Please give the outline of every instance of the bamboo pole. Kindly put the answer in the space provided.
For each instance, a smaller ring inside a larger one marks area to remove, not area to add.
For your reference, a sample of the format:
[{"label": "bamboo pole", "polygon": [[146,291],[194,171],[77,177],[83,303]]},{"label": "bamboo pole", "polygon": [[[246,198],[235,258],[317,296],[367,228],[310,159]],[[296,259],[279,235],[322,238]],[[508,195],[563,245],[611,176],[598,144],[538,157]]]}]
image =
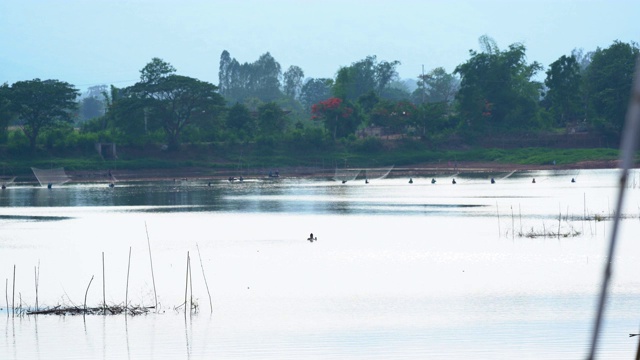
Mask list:
[{"label": "bamboo pole", "polygon": [[188,264],[189,278],[190,296],[190,313],[193,309],[193,298],[192,279],[192,272],[190,262],[190,257],[188,253]]},{"label": "bamboo pole", "polygon": [[205,273],[203,266],[202,259],[200,253],[199,247],[197,243],[196,243],[199,259],[202,271],[204,280],[208,295],[210,304],[211,314],[213,311],[212,304],[212,300],[208,285]]},{"label": "bamboo pole", "polygon": [[499,210],[497,200],[496,203],[496,208],[498,223],[499,233],[499,237],[501,236],[500,221]]},{"label": "bamboo pole", "polygon": [[185,314],[186,316],[187,300],[188,293],[189,275],[189,264],[188,266],[189,260],[189,252],[187,252],[187,262],[186,271],[185,290],[184,304],[185,308]]},{"label": "bamboo pole", "polygon": [[148,248],[150,263],[151,273],[154,292],[155,305],[154,308],[157,312],[158,310],[158,304],[156,288],[154,274],[152,257],[150,243],[149,235],[146,220],[145,223],[145,228],[147,239],[148,244]]},{"label": "bamboo pole", "polygon": [[15,313],[15,276],[16,266],[14,263],[13,276],[13,283],[12,288],[13,286],[12,295],[12,314],[14,317]]},{"label": "bamboo pole", "polygon": [[129,280],[130,268],[131,252],[131,248],[130,246],[129,251],[128,265],[127,274],[126,288],[125,299],[125,315],[127,314],[128,302],[128,290]]},{"label": "bamboo pole", "polygon": [[106,289],[105,280],[105,267],[104,256],[104,252],[102,252],[102,264],[103,290],[103,311],[106,315],[106,304],[105,287]]},{"label": "bamboo pole", "polygon": [[6,278],[5,287],[5,295],[6,301],[7,317],[9,317],[9,311],[8,294],[8,278]]},{"label": "bamboo pole", "polygon": [[38,276],[37,267],[38,266],[34,267],[34,273],[35,291],[35,307],[37,311],[38,309]]}]

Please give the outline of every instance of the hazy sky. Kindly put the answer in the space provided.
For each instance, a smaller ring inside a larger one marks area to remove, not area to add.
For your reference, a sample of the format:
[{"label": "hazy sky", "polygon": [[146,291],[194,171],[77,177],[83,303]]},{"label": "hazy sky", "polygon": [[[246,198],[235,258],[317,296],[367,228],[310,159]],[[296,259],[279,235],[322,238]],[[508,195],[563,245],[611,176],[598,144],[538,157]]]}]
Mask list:
[{"label": "hazy sky", "polygon": [[307,77],[333,77],[340,66],[345,66],[372,54],[380,60],[399,60],[401,64],[398,68],[401,78],[416,78],[423,64],[426,72],[441,65],[449,72],[469,58],[468,49],[479,50],[478,39],[483,33],[493,38],[501,49],[519,41],[527,47],[528,62],[537,61],[546,66],[577,47],[589,51],[610,46],[614,40],[639,42],[640,33],[640,0],[379,0],[129,0],[0,0],[0,83],[40,78],[66,81],[83,90],[92,85],[111,84],[120,87],[131,85],[139,79],[139,70],[155,56],[172,64],[180,74],[217,84],[220,53],[225,49],[241,63],[255,61],[263,53],[269,51],[285,70],[291,65],[301,66]]}]

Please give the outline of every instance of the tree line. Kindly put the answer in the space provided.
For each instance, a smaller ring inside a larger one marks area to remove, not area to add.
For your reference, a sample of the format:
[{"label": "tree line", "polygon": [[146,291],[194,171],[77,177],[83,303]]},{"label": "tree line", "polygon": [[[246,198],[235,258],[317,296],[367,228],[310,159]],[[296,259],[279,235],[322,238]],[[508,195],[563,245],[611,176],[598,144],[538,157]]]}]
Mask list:
[{"label": "tree line", "polygon": [[371,56],[339,68],[333,78],[305,78],[303,69],[294,65],[285,70],[268,51],[252,63],[239,63],[226,49],[219,58],[219,85],[182,75],[168,62],[155,57],[141,69],[139,81],[130,87],[94,86],[82,98],[75,86],[64,81],[35,79],[0,85],[0,143],[10,148],[49,151],[58,148],[90,148],[98,141],[137,146],[161,145],[169,151],[178,151],[183,143],[257,144],[263,148],[289,146],[298,149],[321,149],[345,143],[382,147],[386,138],[425,146],[474,144],[478,139],[575,131],[587,131],[617,141],[621,133],[635,65],[639,52],[638,44],[614,41],[609,47],[588,52],[574,50],[545,67],[536,61],[528,62],[524,44],[515,43],[502,50],[489,36],[481,36],[479,50],[470,50],[468,59],[450,73],[440,67],[418,75],[410,82],[401,80],[397,72],[398,60],[384,61]]}]

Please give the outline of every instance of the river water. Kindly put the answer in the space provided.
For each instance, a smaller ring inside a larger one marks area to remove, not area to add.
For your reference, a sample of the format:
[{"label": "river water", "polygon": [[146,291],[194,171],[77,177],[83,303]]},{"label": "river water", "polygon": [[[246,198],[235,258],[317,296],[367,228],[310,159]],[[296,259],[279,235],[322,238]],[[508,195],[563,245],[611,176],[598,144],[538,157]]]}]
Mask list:
[{"label": "river water", "polygon": [[[323,179],[254,179],[237,182],[176,181],[118,183],[114,189],[102,184],[67,184],[50,188],[14,185],[0,192],[0,279],[6,284],[0,312],[0,359],[179,359],[461,359],[582,359],[587,354],[616,198],[616,170],[583,170],[454,175],[458,184],[451,184],[452,176],[425,177],[376,179],[342,182]],[[598,358],[627,360],[635,355],[640,324],[640,242],[640,196],[634,172],[628,191]],[[123,304],[126,296],[130,305],[155,306],[157,296],[158,308],[142,316],[102,316],[14,315],[10,308],[35,308],[35,275],[39,271],[37,300],[40,308],[84,305],[91,306]],[[197,311],[184,313],[185,290],[197,305]],[[191,284],[186,286],[187,253],[191,262]],[[312,232],[318,241],[306,241]]]}]

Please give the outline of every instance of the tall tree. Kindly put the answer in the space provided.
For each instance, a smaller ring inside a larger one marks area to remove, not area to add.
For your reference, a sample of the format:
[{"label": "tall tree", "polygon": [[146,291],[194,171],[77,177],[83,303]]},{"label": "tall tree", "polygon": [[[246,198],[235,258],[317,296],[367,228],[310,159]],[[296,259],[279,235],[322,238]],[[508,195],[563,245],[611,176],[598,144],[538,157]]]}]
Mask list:
[{"label": "tall tree", "polygon": [[398,77],[396,67],[401,63],[398,61],[389,62],[385,61],[378,63],[376,56],[367,56],[365,59],[358,61],[347,67],[343,67],[338,70],[333,90],[333,96],[343,99],[354,101],[362,95],[370,91],[375,91],[378,96],[382,95],[384,89]]},{"label": "tall tree", "polygon": [[220,93],[230,103],[238,102],[242,103],[247,99],[255,97],[264,102],[268,102],[276,100],[282,96],[281,87],[281,82],[282,72],[280,64],[268,52],[260,56],[258,60],[252,63],[245,63],[241,64],[235,59],[225,50],[221,56],[219,72],[220,84],[221,88]]},{"label": "tall tree", "polygon": [[78,90],[71,84],[57,80],[45,80],[35,79],[33,80],[16,82],[11,86],[10,97],[12,111],[17,115],[20,127],[28,139],[31,151],[35,151],[38,136],[41,130],[54,127],[56,124],[65,122],[69,123],[73,122],[73,112],[77,107],[76,99],[79,94]]},{"label": "tall tree", "polygon": [[456,68],[454,73],[461,75],[461,86],[456,97],[459,103],[460,114],[466,126],[474,131],[484,131],[490,129],[501,131],[508,131],[535,127],[539,125],[538,103],[542,85],[532,79],[535,74],[543,68],[537,61],[527,65],[526,58],[526,48],[521,44],[516,43],[509,46],[508,50],[501,51],[495,46],[490,46],[491,52],[477,52],[470,50],[471,58]]},{"label": "tall tree", "polygon": [[189,77],[172,74],[176,71],[171,65],[155,57],[141,72],[141,81],[128,89],[127,92],[140,101],[140,105],[147,109],[147,115],[155,118],[160,122],[167,137],[168,145],[171,150],[178,150],[180,142],[180,137],[185,128],[191,125],[194,119],[200,117],[208,112],[218,112],[217,108],[224,106],[224,100],[218,93],[215,85]]},{"label": "tall tree", "polygon": [[592,122],[604,132],[615,139],[619,139],[624,123],[624,119],[631,90],[632,81],[636,60],[639,55],[638,45],[634,43],[624,43],[616,40],[611,46],[605,49],[598,49],[594,52],[592,60],[585,73],[585,88],[589,101]]},{"label": "tall tree", "polygon": [[150,62],[146,64],[144,68],[140,70],[141,75],[140,79],[142,83],[150,85],[158,83],[162,79],[167,77],[167,76],[175,74],[176,70],[171,64],[159,58],[154,57]]},{"label": "tall tree", "polygon": [[333,85],[333,80],[326,78],[312,78],[307,80],[302,87],[300,95],[300,100],[307,111],[310,111],[312,105],[327,99],[331,97],[331,89]]},{"label": "tall tree", "polygon": [[550,65],[546,73],[545,85],[547,86],[548,90],[545,97],[546,102],[555,121],[556,125],[563,126],[580,118],[581,102],[580,86],[581,82],[580,67],[575,56],[566,56],[564,55]]},{"label": "tall tree", "polygon": [[292,65],[288,69],[283,75],[284,84],[284,94],[291,99],[297,99],[300,94],[304,77],[304,73],[302,69],[298,66]]},{"label": "tall tree", "polygon": [[440,102],[451,103],[453,100],[460,86],[460,81],[455,75],[447,73],[445,69],[441,67],[438,67],[423,75],[422,74],[418,76],[418,87],[414,92],[412,96],[414,102],[419,104],[424,103],[435,103]]},{"label": "tall tree", "polygon": [[12,113],[10,110],[10,89],[9,84],[5,83],[0,86],[0,139],[4,142],[6,139],[8,125],[12,117]]}]

